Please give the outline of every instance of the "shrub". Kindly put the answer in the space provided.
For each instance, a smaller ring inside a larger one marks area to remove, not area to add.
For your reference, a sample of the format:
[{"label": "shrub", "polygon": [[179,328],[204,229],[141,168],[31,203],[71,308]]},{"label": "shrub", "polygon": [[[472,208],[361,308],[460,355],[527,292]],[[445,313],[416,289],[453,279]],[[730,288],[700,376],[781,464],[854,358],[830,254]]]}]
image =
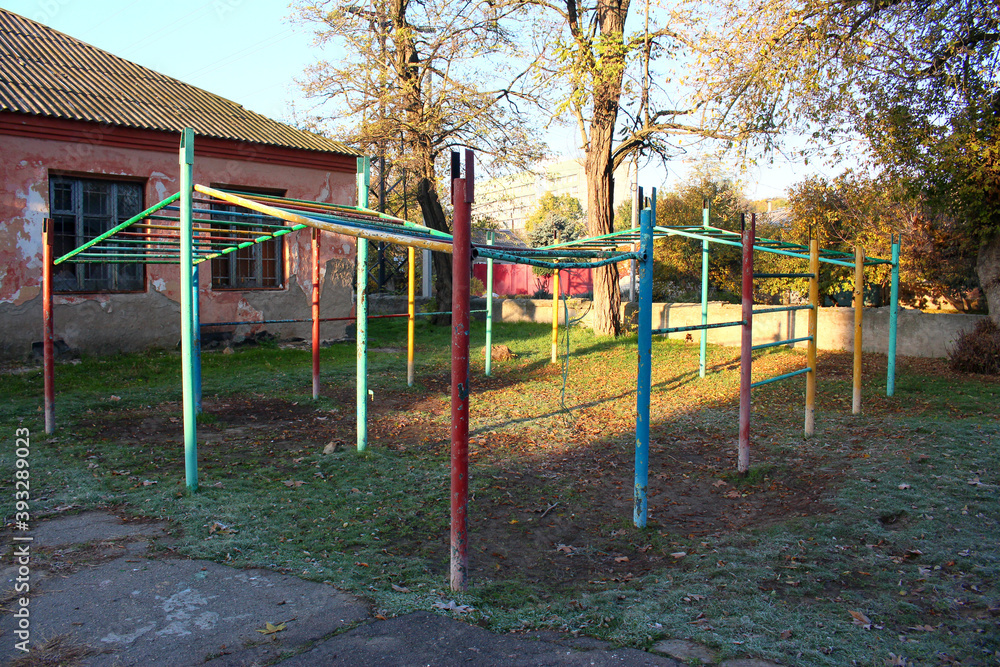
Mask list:
[{"label": "shrub", "polygon": [[485,295],[485,287],[482,281],[476,277],[473,276],[470,280],[470,294],[475,297],[480,297]]},{"label": "shrub", "polygon": [[1000,375],[1000,328],[991,318],[984,318],[977,323],[972,331],[961,333],[949,355],[950,365],[954,370],[962,372],[995,375]]}]

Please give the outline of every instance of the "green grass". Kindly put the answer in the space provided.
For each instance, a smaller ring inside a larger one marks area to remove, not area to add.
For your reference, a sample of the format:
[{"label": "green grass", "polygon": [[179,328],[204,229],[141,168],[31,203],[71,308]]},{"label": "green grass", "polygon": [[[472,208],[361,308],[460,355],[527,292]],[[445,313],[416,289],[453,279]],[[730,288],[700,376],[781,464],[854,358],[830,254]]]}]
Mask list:
[{"label": "green grass", "polygon": [[[609,451],[627,458],[634,442],[635,339],[607,340],[574,329],[564,410],[561,368],[550,366],[548,326],[495,324],[495,342],[508,345],[518,357],[495,365],[494,378],[482,379],[482,323],[474,323],[472,355],[471,559],[483,565],[463,595],[447,593],[449,330],[419,325],[416,387],[405,387],[405,352],[371,353],[369,386],[374,393],[371,446],[363,455],[353,450],[353,430],[336,431],[353,418],[354,346],[338,343],[322,350],[324,398],[311,402],[309,351],[271,346],[203,355],[205,402],[272,401],[256,413],[207,412],[199,418],[202,461],[200,492],[184,493],[180,423],[179,355],[169,352],[90,358],[56,368],[59,433],[50,439],[41,433],[41,369],[0,374],[0,416],[12,443],[14,428],[30,428],[33,509],[113,507],[170,521],[181,553],[240,566],[262,566],[326,582],[367,597],[382,614],[399,614],[453,599],[476,608],[466,617],[498,631],[547,628],[586,634],[645,649],[663,638],[692,639],[731,657],[751,656],[808,665],[883,665],[893,654],[921,664],[997,664],[1000,558],[996,495],[1000,477],[997,382],[938,374],[942,366],[901,363],[895,399],[884,398],[884,359],[866,357],[865,413],[850,416],[849,362],[837,354],[821,357],[816,437],[802,439],[802,382],[777,382],[754,393],[754,465],[746,478],[733,474],[738,392],[737,350],[710,347],[710,376],[697,380],[697,346],[658,340],[654,345],[653,456],[670,467],[686,465],[684,477],[651,478],[650,488],[725,483],[739,498],[784,502],[774,484],[818,484],[817,504],[769,513],[770,520],[695,535],[673,528],[670,507],[653,506],[654,527],[635,530],[628,510],[597,506],[594,482],[618,479],[627,497],[632,483],[630,466],[605,467]],[[587,514],[590,522],[572,544],[581,556],[610,560],[618,553],[658,554],[652,565],[628,577],[628,565],[556,583],[529,568],[506,567],[518,550],[552,553],[556,544],[537,546],[541,510],[555,503],[549,517],[565,524]],[[380,321],[371,325],[371,348],[405,349],[405,330],[399,322]],[[790,350],[758,356],[755,379],[801,366],[802,354]],[[694,440],[718,447],[719,460],[685,461],[677,442]],[[506,556],[477,551],[477,529],[510,536]],[[12,446],[0,453],[0,475],[13,478]],[[577,457],[577,478],[560,477],[559,464]],[[343,449],[323,455],[330,433],[342,433]],[[243,426],[270,419],[268,429],[248,432]],[[149,419],[158,420],[155,438],[141,429]],[[4,502],[5,524],[13,520],[12,499]]]}]

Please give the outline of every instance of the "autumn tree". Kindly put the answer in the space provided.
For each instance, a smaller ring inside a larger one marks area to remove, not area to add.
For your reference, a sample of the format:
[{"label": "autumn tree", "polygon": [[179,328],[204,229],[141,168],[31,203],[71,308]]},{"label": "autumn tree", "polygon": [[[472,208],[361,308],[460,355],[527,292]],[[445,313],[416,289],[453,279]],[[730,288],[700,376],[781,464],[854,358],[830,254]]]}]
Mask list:
[{"label": "autumn tree", "polygon": [[845,137],[861,138],[875,163],[891,181],[905,185],[911,195],[922,197],[934,215],[951,215],[978,244],[978,271],[995,319],[1000,319],[1000,85],[997,69],[1000,58],[1000,21],[995,0],[887,0],[876,2],[797,0],[733,0],[714,23],[725,28],[706,39],[702,61],[724,113],[757,121],[747,129],[766,133],[793,126],[820,139],[835,142]]},{"label": "autumn tree", "polygon": [[[867,254],[886,257],[891,252],[889,234],[901,234],[900,289],[904,295],[943,298],[964,312],[975,306],[978,281],[975,275],[976,245],[951,216],[934,210],[922,197],[912,195],[898,183],[885,177],[873,177],[849,171],[835,178],[809,177],[791,187],[789,193],[790,224],[785,239],[802,244],[815,235],[823,247],[851,252],[856,243],[860,243]],[[849,268],[824,266],[821,272],[821,292],[832,293],[850,290],[853,283],[853,270]],[[890,277],[889,267],[883,265],[866,270],[866,281],[887,288]]]},{"label": "autumn tree", "polygon": [[[557,196],[547,191],[538,201],[536,206],[525,220],[525,229],[534,240],[534,230],[549,221],[548,226],[558,230],[563,230],[576,232],[580,227],[580,223],[586,218],[580,201],[571,195],[567,194]],[[536,245],[546,245],[545,239],[554,237],[542,235]],[[570,240],[567,236],[562,236],[563,240]],[[574,240],[578,235],[573,235]]]},{"label": "autumn tree", "polygon": [[[366,0],[362,3],[334,0],[298,3],[295,17],[315,30],[315,45],[335,49],[341,55],[335,60],[321,60],[306,70],[302,88],[318,103],[312,123],[372,155],[387,156],[390,166],[407,172],[414,196],[426,226],[449,232],[448,211],[451,202],[441,202],[439,168],[447,164],[447,152],[460,146],[476,149],[478,160],[498,165],[527,166],[545,152],[532,123],[519,106],[534,97],[525,73],[532,63],[516,59],[515,31],[523,21],[523,10],[514,5],[475,0]],[[439,304],[449,304],[451,296],[451,264],[449,255],[434,252],[435,290]]]}]

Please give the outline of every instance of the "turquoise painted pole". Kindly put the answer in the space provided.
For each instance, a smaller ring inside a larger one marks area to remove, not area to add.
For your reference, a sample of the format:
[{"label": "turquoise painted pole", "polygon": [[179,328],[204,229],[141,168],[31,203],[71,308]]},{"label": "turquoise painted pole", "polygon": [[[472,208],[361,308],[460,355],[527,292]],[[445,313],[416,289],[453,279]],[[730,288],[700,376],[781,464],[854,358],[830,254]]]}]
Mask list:
[{"label": "turquoise painted pole", "polygon": [[[708,240],[702,239],[702,246],[701,304],[701,325],[708,325],[708,287],[709,265],[709,251],[710,245]],[[703,379],[706,375],[707,357],[707,345],[708,329],[702,329],[700,338],[699,377]],[[706,197],[703,201],[703,227],[708,229],[710,218],[710,202]]]},{"label": "turquoise painted pole", "polygon": [[193,344],[192,348],[193,366],[193,378],[196,414],[202,414],[202,381],[201,364],[200,307],[199,264],[192,267],[192,326]]},{"label": "turquoise painted pole", "polygon": [[[648,502],[647,494],[649,457],[651,380],[653,243],[653,210],[645,209],[640,212],[640,253],[643,259],[639,260],[638,338],[637,404],[636,421],[634,500],[634,524],[641,529],[647,525]],[[655,203],[655,190],[652,198]]]},{"label": "turquoise painted pole", "polygon": [[[491,373],[492,349],[493,295],[493,268],[494,260],[488,257],[487,262],[486,297],[486,326],[485,376],[489,377]],[[487,245],[493,245],[494,241],[494,233],[491,229],[487,234]]]},{"label": "turquoise painted pole", "polygon": [[887,396],[894,396],[897,332],[898,298],[900,264],[899,259],[901,237],[893,236],[891,248],[891,277],[889,334],[887,360]]},{"label": "turquoise painted pole", "polygon": [[[367,447],[367,403],[368,397],[367,374],[367,318],[368,314],[367,293],[367,268],[368,240],[358,236],[357,241],[356,325],[357,357],[357,390],[356,403],[357,435],[357,450],[362,453]],[[370,158],[365,157],[357,159],[358,206],[367,208],[370,180]]]},{"label": "turquoise painted pole", "polygon": [[194,133],[190,127],[182,131],[179,153],[180,181],[180,219],[179,223],[180,245],[180,288],[183,428],[184,441],[186,486],[189,492],[196,492],[198,487],[196,406],[194,343],[195,339],[193,295],[194,291],[194,276],[192,218],[193,153]]}]

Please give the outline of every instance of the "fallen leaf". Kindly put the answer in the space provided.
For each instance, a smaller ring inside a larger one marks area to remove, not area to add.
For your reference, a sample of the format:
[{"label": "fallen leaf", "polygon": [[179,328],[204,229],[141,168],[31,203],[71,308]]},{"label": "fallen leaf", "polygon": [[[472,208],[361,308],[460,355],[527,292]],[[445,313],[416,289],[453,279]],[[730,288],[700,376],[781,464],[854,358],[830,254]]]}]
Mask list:
[{"label": "fallen leaf", "polygon": [[973,479],[968,480],[967,484],[973,486],[985,486],[980,480],[979,476],[978,475],[971,478]]},{"label": "fallen leaf", "polygon": [[264,629],[257,629],[256,631],[261,634],[268,635],[283,631],[286,629],[286,623],[283,622],[275,625],[267,621]]},{"label": "fallen leaf", "polygon": [[238,532],[227,525],[216,521],[208,525],[209,533],[212,534],[218,533],[221,534],[234,534]]},{"label": "fallen leaf", "polygon": [[854,618],[853,624],[861,626],[865,629],[871,629],[872,623],[870,619],[863,613],[859,611],[853,611],[849,610],[849,614]]},{"label": "fallen leaf", "polygon": [[152,480],[143,480],[142,485],[144,487],[154,485],[158,483],[158,481]]},{"label": "fallen leaf", "polygon": [[723,487],[729,485],[723,480],[719,479],[712,484],[713,487]]},{"label": "fallen leaf", "polygon": [[910,626],[909,629],[917,631],[931,632],[935,630],[934,626],[926,625],[920,625],[916,626]]},{"label": "fallen leaf", "polygon": [[907,483],[902,483],[897,486],[901,490],[906,490],[911,488],[911,485]]},{"label": "fallen leaf", "polygon": [[615,562],[620,563],[625,562],[629,562],[629,558],[626,556],[619,556],[621,557],[616,557],[614,558]]},{"label": "fallen leaf", "polygon": [[446,603],[437,600],[433,605],[435,608],[454,612],[462,614],[474,611],[473,607],[466,605],[462,605],[453,600],[451,600]]},{"label": "fallen leaf", "polygon": [[288,487],[294,487],[296,488],[301,486],[306,482],[298,480],[288,480],[281,482]]},{"label": "fallen leaf", "polygon": [[681,551],[677,552],[674,552],[669,555],[675,559],[679,559],[684,558],[687,554],[686,552]]},{"label": "fallen leaf", "polygon": [[398,585],[393,583],[391,586],[392,590],[402,593],[410,593],[411,591],[407,587]]},{"label": "fallen leaf", "polygon": [[355,562],[355,565],[361,567],[371,567],[365,562]]},{"label": "fallen leaf", "polygon": [[780,639],[787,640],[793,637],[793,632],[790,630],[786,630],[780,633]]},{"label": "fallen leaf", "polygon": [[572,554],[576,548],[569,545],[561,544],[556,545],[556,551],[568,554]]},{"label": "fallen leaf", "polygon": [[734,489],[727,492],[725,495],[726,498],[735,499],[741,498],[740,497],[740,492]]}]

